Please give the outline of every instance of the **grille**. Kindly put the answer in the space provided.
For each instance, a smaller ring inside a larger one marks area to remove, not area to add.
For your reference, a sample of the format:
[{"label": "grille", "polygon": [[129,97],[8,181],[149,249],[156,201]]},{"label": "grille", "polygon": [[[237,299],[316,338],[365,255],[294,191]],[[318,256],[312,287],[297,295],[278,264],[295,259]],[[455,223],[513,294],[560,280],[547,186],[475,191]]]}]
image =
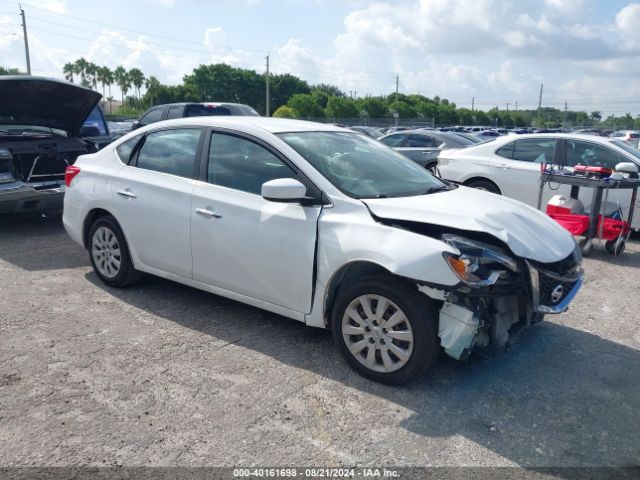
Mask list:
[{"label": "grille", "polygon": [[[540,297],[539,301],[541,305],[550,306],[555,306],[562,302],[571,291],[575,285],[577,281],[569,282],[563,282],[549,276],[543,272],[539,272],[539,291]],[[553,295],[555,291],[557,295]],[[560,290],[561,288],[561,293],[559,296]]]}]

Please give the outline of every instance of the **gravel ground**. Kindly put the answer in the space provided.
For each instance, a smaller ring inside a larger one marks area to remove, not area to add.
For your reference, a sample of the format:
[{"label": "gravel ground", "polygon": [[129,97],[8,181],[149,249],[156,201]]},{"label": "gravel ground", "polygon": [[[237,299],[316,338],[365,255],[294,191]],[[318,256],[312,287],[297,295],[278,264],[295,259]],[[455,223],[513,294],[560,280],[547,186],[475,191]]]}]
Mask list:
[{"label": "gravel ground", "polygon": [[367,381],[351,371],[334,351],[329,333],[216,296],[153,277],[123,291],[102,286],[90,269],[87,254],[66,236],[59,217],[35,218],[3,217],[0,224],[0,466],[52,465],[203,466],[237,465],[396,466],[625,466],[640,465],[640,332],[637,295],[640,290],[640,243],[634,242],[620,259],[599,251],[584,262],[588,280],[567,314],[553,317],[521,334],[516,349],[491,360],[476,358],[464,365],[442,356],[429,376],[405,387],[388,387]]}]

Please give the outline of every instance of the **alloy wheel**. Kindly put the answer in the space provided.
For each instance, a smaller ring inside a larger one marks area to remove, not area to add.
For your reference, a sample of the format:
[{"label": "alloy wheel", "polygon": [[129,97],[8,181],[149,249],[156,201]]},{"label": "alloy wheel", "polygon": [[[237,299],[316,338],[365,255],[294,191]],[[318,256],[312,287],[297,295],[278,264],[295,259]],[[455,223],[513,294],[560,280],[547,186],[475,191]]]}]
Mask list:
[{"label": "alloy wheel", "polygon": [[345,343],[352,356],[365,367],[375,372],[388,373],[396,371],[405,366],[411,357],[414,345],[414,335],[409,321],[406,315],[394,302],[380,295],[369,294],[360,296],[351,301],[344,313],[342,321],[342,335]]},{"label": "alloy wheel", "polygon": [[95,266],[99,273],[110,279],[115,278],[118,274],[120,270],[122,260],[120,246],[117,238],[114,232],[110,229],[104,226],[100,226],[94,233],[92,237],[91,251]]}]

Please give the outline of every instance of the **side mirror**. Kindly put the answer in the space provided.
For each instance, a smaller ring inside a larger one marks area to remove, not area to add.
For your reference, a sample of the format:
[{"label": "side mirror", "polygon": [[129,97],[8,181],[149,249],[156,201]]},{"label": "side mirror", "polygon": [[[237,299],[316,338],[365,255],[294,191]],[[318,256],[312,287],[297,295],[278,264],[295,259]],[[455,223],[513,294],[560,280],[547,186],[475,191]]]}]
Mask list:
[{"label": "side mirror", "polygon": [[83,125],[80,130],[79,135],[80,133],[80,137],[97,137],[101,135],[101,133],[98,127],[94,125]]},{"label": "side mirror", "polygon": [[262,184],[261,191],[262,197],[267,200],[277,202],[291,202],[304,201],[306,194],[306,188],[302,183],[295,179],[289,178],[281,178],[268,181]]},{"label": "side mirror", "polygon": [[141,127],[141,125],[139,121],[134,121],[132,124],[131,129],[132,131],[137,129]]}]

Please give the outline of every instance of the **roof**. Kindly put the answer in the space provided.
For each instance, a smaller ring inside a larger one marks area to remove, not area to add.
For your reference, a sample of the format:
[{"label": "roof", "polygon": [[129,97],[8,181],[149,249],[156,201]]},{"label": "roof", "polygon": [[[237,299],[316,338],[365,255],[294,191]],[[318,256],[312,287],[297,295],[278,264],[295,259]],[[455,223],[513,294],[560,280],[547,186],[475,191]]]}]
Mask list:
[{"label": "roof", "polygon": [[172,125],[178,126],[182,125],[186,125],[220,127],[227,127],[245,131],[257,129],[272,133],[298,132],[311,131],[331,131],[353,133],[351,130],[333,125],[307,121],[290,119],[255,116],[208,116],[204,117],[191,117],[168,120],[153,123],[143,128],[146,130],[152,130],[161,127]]}]

